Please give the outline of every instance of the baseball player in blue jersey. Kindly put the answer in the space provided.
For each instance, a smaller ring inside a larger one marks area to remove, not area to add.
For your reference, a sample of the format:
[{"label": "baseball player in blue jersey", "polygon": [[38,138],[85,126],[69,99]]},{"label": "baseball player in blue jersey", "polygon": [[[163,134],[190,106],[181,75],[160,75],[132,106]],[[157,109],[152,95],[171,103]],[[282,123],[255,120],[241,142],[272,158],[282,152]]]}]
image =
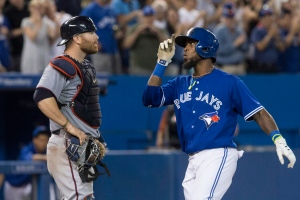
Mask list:
[{"label": "baseball player in blue jersey", "polygon": [[[218,40],[212,32],[202,28],[191,28],[188,32],[186,36],[175,36],[160,43],[158,50],[158,62],[152,74],[144,91],[143,98],[143,105],[149,107],[159,107],[167,105],[174,104],[177,123],[178,134],[182,150],[189,155],[189,162],[183,182],[185,200],[217,200],[221,199],[231,184],[233,176],[236,170],[238,160],[242,155],[244,151],[237,151],[236,146],[232,139],[236,128],[238,115],[242,116],[246,121],[255,121],[267,135],[270,135],[276,146],[277,154],[281,163],[284,164],[283,156],[286,156],[290,162],[287,167],[292,169],[296,159],[294,153],[287,145],[274,120],[267,110],[263,107],[239,78],[215,68],[213,64],[216,60],[216,55],[219,45]],[[194,68],[193,75],[180,76],[168,81],[168,84],[161,85],[164,72],[171,60],[175,50],[175,43],[184,48],[184,60],[183,67],[188,70]]]}]

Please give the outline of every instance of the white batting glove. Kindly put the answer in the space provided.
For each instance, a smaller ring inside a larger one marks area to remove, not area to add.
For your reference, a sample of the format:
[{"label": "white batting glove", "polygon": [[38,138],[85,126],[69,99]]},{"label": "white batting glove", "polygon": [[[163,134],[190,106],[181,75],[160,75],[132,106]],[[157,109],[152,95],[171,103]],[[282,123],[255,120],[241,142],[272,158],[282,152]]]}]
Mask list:
[{"label": "white batting glove", "polygon": [[288,160],[291,162],[288,164],[288,168],[293,168],[294,165],[296,161],[296,158],[293,152],[289,147],[287,144],[285,139],[281,136],[274,141],[274,142],[276,146],[276,149],[279,160],[281,164],[284,164],[284,160],[283,155],[288,158]]},{"label": "white batting glove", "polygon": [[173,56],[174,56],[175,52],[175,36],[173,33],[171,39],[164,40],[164,41],[160,43],[158,50],[158,55],[157,53],[158,59],[158,63],[159,63],[162,61],[160,60],[166,61],[166,65],[170,63]]}]

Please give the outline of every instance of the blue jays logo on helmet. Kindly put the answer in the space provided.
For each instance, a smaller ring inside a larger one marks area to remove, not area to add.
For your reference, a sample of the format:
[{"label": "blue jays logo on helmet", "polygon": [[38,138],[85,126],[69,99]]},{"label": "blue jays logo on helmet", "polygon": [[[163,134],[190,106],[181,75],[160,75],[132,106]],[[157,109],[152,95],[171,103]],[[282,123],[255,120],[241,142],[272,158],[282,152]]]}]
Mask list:
[{"label": "blue jays logo on helmet", "polygon": [[216,110],[215,112],[207,113],[206,113],[199,117],[199,119],[204,121],[206,125],[207,129],[209,129],[212,124],[217,123],[220,119],[219,115],[218,117],[218,113]]},{"label": "blue jays logo on helmet", "polygon": [[219,42],[215,35],[210,31],[206,29],[197,27],[193,27],[195,28],[192,28],[188,31],[186,36],[180,35],[175,38],[175,43],[181,47],[185,47],[187,39],[191,39],[197,41],[197,44],[195,45],[195,49],[198,54],[199,55],[204,58],[211,58],[213,63],[216,62],[217,51],[219,46]]}]

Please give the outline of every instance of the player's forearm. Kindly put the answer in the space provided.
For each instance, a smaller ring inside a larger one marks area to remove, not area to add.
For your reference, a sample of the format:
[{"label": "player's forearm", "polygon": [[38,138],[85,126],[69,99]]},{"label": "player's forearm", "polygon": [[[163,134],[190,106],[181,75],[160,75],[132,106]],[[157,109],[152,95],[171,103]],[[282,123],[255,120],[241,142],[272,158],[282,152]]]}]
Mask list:
[{"label": "player's forearm", "polygon": [[261,128],[265,133],[269,135],[272,131],[277,130],[278,130],[278,128],[275,121],[271,115],[264,109],[256,113],[253,117],[256,122]]},{"label": "player's forearm", "polygon": [[148,81],[148,85],[151,86],[160,86],[162,83],[162,79],[161,78],[157,76],[152,74],[149,79]]},{"label": "player's forearm", "polygon": [[67,119],[66,118],[63,114],[58,107],[58,106],[54,97],[50,97],[42,100],[37,103],[38,106],[42,113],[50,119],[58,124],[62,126],[66,123]]}]

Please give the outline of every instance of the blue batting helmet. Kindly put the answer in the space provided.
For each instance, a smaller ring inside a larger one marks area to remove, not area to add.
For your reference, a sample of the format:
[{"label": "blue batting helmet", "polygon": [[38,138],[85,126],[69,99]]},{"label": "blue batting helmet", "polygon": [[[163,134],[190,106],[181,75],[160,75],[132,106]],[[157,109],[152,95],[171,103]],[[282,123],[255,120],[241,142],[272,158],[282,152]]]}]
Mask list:
[{"label": "blue batting helmet", "polygon": [[175,43],[184,48],[188,39],[197,41],[198,42],[195,47],[196,52],[202,57],[205,58],[211,58],[214,64],[215,61],[216,63],[216,59],[217,51],[219,46],[219,42],[215,35],[207,29],[195,27],[193,28],[192,28],[188,31],[186,36],[182,36],[182,35],[176,37],[175,39]]}]

